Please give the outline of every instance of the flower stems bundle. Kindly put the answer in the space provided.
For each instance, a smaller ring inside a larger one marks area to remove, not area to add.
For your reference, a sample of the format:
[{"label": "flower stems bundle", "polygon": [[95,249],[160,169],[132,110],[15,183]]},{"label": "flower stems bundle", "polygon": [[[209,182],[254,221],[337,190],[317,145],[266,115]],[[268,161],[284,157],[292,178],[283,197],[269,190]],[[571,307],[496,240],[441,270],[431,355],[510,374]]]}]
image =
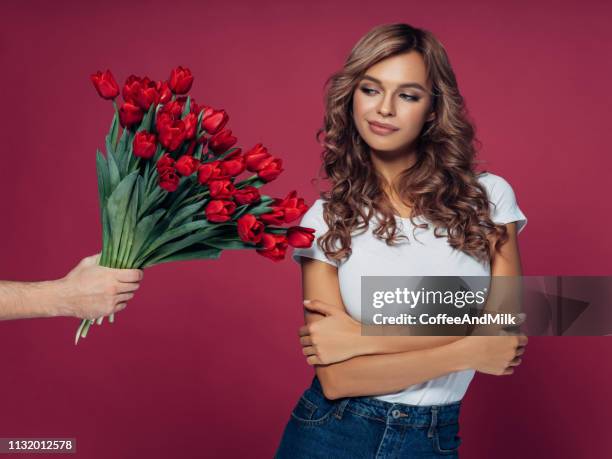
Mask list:
[{"label": "flower stems bundle", "polygon": [[[273,156],[260,142],[245,152],[235,146],[237,139],[227,127],[229,118],[225,110],[197,104],[188,93],[193,83],[191,70],[180,66],[172,71],[168,81],[155,81],[133,75],[127,78],[121,92],[124,101],[119,108],[115,102],[121,90],[109,70],[91,75],[92,82],[101,97],[113,102],[114,114],[106,140],[106,156],[98,149],[96,159],[103,242],[100,265],[113,268],[141,269],[172,261],[218,258],[223,250],[249,249],[274,261],[284,260],[288,246],[310,247],[314,239],[314,229],[297,226],[286,227],[280,226],[298,219],[309,208],[294,190],[284,198],[272,198],[260,193],[259,188],[278,177],[283,170],[281,159]],[[102,323],[102,317],[96,320],[84,319],[76,332],[75,345],[80,337],[86,337],[93,322]],[[238,180],[244,172],[252,175]],[[115,319],[111,313],[109,323]]]}]

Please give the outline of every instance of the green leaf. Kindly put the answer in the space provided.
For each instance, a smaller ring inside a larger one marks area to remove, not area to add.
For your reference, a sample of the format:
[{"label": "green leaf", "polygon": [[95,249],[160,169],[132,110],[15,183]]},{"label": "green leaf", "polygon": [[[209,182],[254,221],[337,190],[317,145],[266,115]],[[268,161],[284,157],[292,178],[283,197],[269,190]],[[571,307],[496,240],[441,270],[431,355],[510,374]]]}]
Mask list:
[{"label": "green leaf", "polygon": [[139,258],[142,250],[146,243],[149,239],[156,224],[164,213],[166,209],[157,209],[156,211],[140,220],[136,226],[135,231],[134,240],[128,263],[129,266],[134,266],[134,261]]},{"label": "green leaf", "polygon": [[173,254],[203,241],[207,236],[206,231],[200,231],[178,240],[164,245],[156,250],[143,264],[146,265],[155,264],[156,262]]},{"label": "green leaf", "polygon": [[119,122],[118,113],[119,112],[115,111],[109,130],[109,132],[106,137],[106,148],[107,152],[113,152],[114,154],[118,132]]},{"label": "green leaf", "polygon": [[150,174],[151,162],[152,161],[146,161],[143,173],[144,183],[143,181],[144,187],[144,191],[148,192],[149,188],[149,184],[151,180]]},{"label": "green leaf", "polygon": [[225,158],[230,155],[230,154],[238,149],[239,148],[232,148],[217,157],[216,160],[221,160]]},{"label": "green leaf", "polygon": [[192,177],[181,177],[180,180],[179,185],[175,191],[167,194],[168,200],[167,204],[168,212],[168,216],[171,218],[174,212],[177,208],[191,192],[193,183]]},{"label": "green leaf", "polygon": [[252,208],[249,209],[248,212],[256,216],[260,215],[264,213],[272,212],[272,208],[268,206],[275,200],[267,196],[262,196],[261,200],[255,204]]},{"label": "green leaf", "polygon": [[205,243],[210,246],[218,248],[224,250],[231,250],[244,249],[255,248],[255,244],[247,243],[243,241],[238,238],[224,238],[221,237],[217,238],[206,239]]},{"label": "green leaf", "polygon": [[193,204],[188,205],[178,210],[168,225],[168,230],[184,223],[186,219],[192,218],[204,205],[206,201],[201,201]]},{"label": "green leaf", "polygon": [[150,108],[144,116],[137,130],[137,132],[144,131],[151,132],[154,113],[156,110],[156,104],[151,104]]},{"label": "green leaf", "polygon": [[250,204],[246,204],[236,208],[236,209],[232,215],[232,220],[237,220],[246,213],[248,209]]},{"label": "green leaf", "polygon": [[166,243],[174,239],[185,236],[194,231],[201,230],[211,224],[206,220],[197,220],[199,221],[194,221],[165,232],[160,236],[153,240],[149,246],[144,250],[142,255],[136,260],[136,264],[140,265],[160,247]]},{"label": "green leaf", "polygon": [[101,210],[104,208],[106,199],[110,192],[109,173],[107,161],[101,151],[98,148],[96,156],[96,168],[98,181],[99,201]]},{"label": "green leaf", "polygon": [[203,143],[198,143],[196,147],[193,155],[195,159],[201,160],[202,159]]},{"label": "green leaf", "polygon": [[130,256],[134,238],[135,227],[137,223],[138,204],[139,198],[140,183],[142,179],[141,175],[137,175],[135,184],[132,191],[124,220],[122,232],[122,239],[119,258],[120,268],[129,268],[127,262]]},{"label": "green leaf", "polygon": [[122,243],[124,222],[132,194],[132,191],[138,175],[136,171],[123,179],[117,186],[107,200],[107,209],[113,244],[113,250],[109,260],[114,264],[117,263],[120,249]]},{"label": "green leaf", "polygon": [[165,151],[163,147],[160,143],[158,143],[156,152],[153,158],[153,164],[156,165],[159,160],[163,155]]},{"label": "green leaf", "polygon": [[102,222],[103,244],[100,260],[100,266],[109,266],[109,257],[112,252],[113,248],[112,243],[112,236],[109,218],[108,219],[108,214],[107,207],[103,205],[102,210]]},{"label": "green leaf", "polygon": [[128,147],[128,143],[130,135],[129,129],[124,128],[121,136],[118,143],[115,154],[115,159],[122,175],[123,176],[127,175],[128,167],[128,163],[129,157],[126,153]]},{"label": "green leaf", "polygon": [[181,117],[182,118],[183,118],[190,112],[191,98],[192,97],[188,96],[187,97],[184,107]]},{"label": "green leaf", "polygon": [[111,194],[114,191],[118,185],[121,179],[121,175],[114,155],[112,151],[107,151],[107,160],[109,172],[109,178],[110,186],[109,190]]},{"label": "green leaf", "polygon": [[156,188],[149,192],[145,192],[144,201],[139,208],[138,219],[140,219],[149,213],[149,211],[158,207],[166,197],[167,192],[160,187],[156,187]]},{"label": "green leaf", "polygon": [[173,261],[181,261],[199,259],[216,259],[220,257],[222,250],[217,248],[211,248],[207,248],[193,251],[189,250],[182,251],[163,258],[155,261],[152,261],[144,267],[147,267]]}]

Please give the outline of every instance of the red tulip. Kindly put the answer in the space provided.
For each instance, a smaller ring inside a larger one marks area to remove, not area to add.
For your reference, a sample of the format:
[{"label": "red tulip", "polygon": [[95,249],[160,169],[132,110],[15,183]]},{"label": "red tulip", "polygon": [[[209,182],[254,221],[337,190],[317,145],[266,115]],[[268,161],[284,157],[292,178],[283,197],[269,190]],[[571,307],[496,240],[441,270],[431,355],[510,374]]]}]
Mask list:
[{"label": "red tulip", "polygon": [[262,222],[258,221],[254,215],[250,214],[246,214],[237,220],[237,231],[240,238],[242,240],[245,242],[258,243],[260,242],[264,233],[265,226]]},{"label": "red tulip", "polygon": [[172,192],[176,190],[178,186],[180,180],[174,169],[168,168],[163,170],[159,176],[159,186],[167,191]]},{"label": "red tulip", "polygon": [[282,199],[276,199],[271,206],[272,211],[261,215],[260,218],[264,223],[269,224],[281,225],[295,220],[301,216],[307,211],[308,207],[304,202],[303,198],[296,198],[297,192],[294,190],[288,194],[286,198]]},{"label": "red tulip", "polygon": [[287,233],[287,240],[289,244],[293,247],[300,248],[306,248],[311,247],[314,237],[315,229],[311,228],[304,227],[298,226],[293,226],[288,228]]},{"label": "red tulip", "polygon": [[235,203],[231,201],[214,199],[214,200],[209,201],[205,209],[206,219],[213,222],[223,222],[227,221],[231,219],[231,214],[235,211],[236,207]]},{"label": "red tulip", "polygon": [[167,82],[165,81],[158,81],[155,86],[156,90],[159,95],[159,99],[158,103],[163,104],[165,104],[171,100],[172,94]]},{"label": "red tulip", "polygon": [[175,167],[179,174],[183,176],[189,176],[193,174],[198,168],[199,164],[198,160],[192,156],[188,155],[183,155],[175,162]]},{"label": "red tulip", "polygon": [[257,253],[274,261],[280,261],[284,259],[287,247],[287,240],[285,236],[281,234],[277,235],[277,234],[264,233],[261,242],[262,249],[256,249]]},{"label": "red tulip", "polygon": [[133,142],[133,154],[136,156],[148,159],[152,157],[155,153],[157,148],[156,140],[156,136],[154,134],[144,131],[139,131],[135,136]]},{"label": "red tulip", "polygon": [[168,102],[163,108],[162,111],[169,114],[176,120],[180,119],[184,108],[184,104],[177,100]]},{"label": "red tulip", "polygon": [[195,137],[196,130],[197,124],[197,117],[195,113],[190,112],[182,119],[185,124],[185,139],[191,139]]},{"label": "red tulip", "polygon": [[245,170],[246,166],[245,160],[243,156],[241,156],[241,149],[239,148],[234,151],[228,155],[224,157],[222,161],[220,166],[223,173],[229,176],[234,177],[240,174]]},{"label": "red tulip", "polygon": [[170,123],[162,125],[159,134],[159,141],[168,151],[174,151],[179,148],[185,139],[186,132],[184,122],[181,120],[177,120]]},{"label": "red tulip", "polygon": [[209,180],[208,185],[210,192],[210,197],[218,199],[231,199],[232,195],[235,190],[235,187],[231,181],[227,179],[221,179],[217,180]]},{"label": "red tulip", "polygon": [[136,93],[135,100],[138,106],[144,111],[148,111],[152,104],[158,104],[160,96],[156,88],[156,83],[152,81],[146,76],[141,82],[140,86],[140,90]]},{"label": "red tulip", "polygon": [[252,149],[248,151],[244,154],[246,165],[247,170],[252,172],[256,172],[272,161],[273,158],[271,154],[268,153],[267,148],[260,143],[257,143]]},{"label": "red tulip", "polygon": [[112,99],[116,98],[119,94],[119,87],[109,69],[104,72],[98,71],[97,73],[90,76],[95,88],[100,96],[105,99]]},{"label": "red tulip", "polygon": [[202,128],[208,133],[212,135],[216,133],[223,128],[229,119],[227,114],[224,109],[216,110],[211,107],[207,107],[204,112],[202,120]]},{"label": "red tulip", "polygon": [[267,165],[258,171],[258,177],[267,182],[269,182],[277,178],[284,169],[282,167],[282,159],[276,158],[266,164]]},{"label": "red tulip", "polygon": [[209,141],[209,148],[213,150],[215,154],[219,155],[223,153],[233,146],[236,143],[237,139],[236,137],[232,136],[231,130],[227,129],[223,129],[212,136]]},{"label": "red tulip", "polygon": [[170,168],[170,169],[174,169],[175,160],[168,154],[164,153],[162,157],[157,161],[156,167],[159,173],[164,170]]},{"label": "red tulip", "polygon": [[229,178],[230,176],[224,175],[220,167],[220,161],[211,161],[213,162],[205,163],[201,164],[198,169],[198,182],[201,184],[205,184],[212,180]]},{"label": "red tulip", "polygon": [[234,190],[236,191],[233,194],[233,198],[239,205],[250,204],[259,201],[261,198],[259,191],[256,187],[248,185],[243,188]]},{"label": "red tulip", "polygon": [[122,90],[122,95],[125,102],[129,102],[136,105],[136,99],[141,88],[141,78],[135,75],[130,75],[126,80]]},{"label": "red tulip", "polygon": [[129,102],[125,102],[119,109],[119,117],[121,125],[126,128],[130,128],[135,125],[140,124],[143,117],[143,113],[141,109],[137,106]]},{"label": "red tulip", "polygon": [[170,124],[175,120],[173,116],[169,113],[165,112],[163,109],[158,112],[157,117],[155,123],[155,129],[156,129],[158,133],[166,126]]},{"label": "red tulip", "polygon": [[172,92],[176,94],[186,94],[190,89],[192,85],[193,81],[193,77],[191,71],[187,68],[183,68],[182,66],[178,66],[178,67],[172,70],[168,84]]}]

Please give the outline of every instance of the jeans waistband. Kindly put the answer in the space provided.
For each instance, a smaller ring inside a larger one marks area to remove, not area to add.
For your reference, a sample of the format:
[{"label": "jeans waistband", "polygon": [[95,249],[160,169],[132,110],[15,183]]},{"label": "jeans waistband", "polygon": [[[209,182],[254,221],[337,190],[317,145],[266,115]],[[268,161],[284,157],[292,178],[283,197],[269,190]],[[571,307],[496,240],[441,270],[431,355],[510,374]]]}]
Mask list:
[{"label": "jeans waistband", "polygon": [[[448,404],[426,405],[413,405],[401,403],[393,403],[367,396],[350,397],[334,400],[337,404],[336,416],[341,417],[345,409],[355,414],[374,420],[389,424],[407,424],[413,427],[429,427],[431,432],[437,426],[442,426],[457,423],[459,418],[461,401],[453,402]],[[322,388],[319,379],[315,376],[312,382],[311,389],[316,391],[324,397]]]}]

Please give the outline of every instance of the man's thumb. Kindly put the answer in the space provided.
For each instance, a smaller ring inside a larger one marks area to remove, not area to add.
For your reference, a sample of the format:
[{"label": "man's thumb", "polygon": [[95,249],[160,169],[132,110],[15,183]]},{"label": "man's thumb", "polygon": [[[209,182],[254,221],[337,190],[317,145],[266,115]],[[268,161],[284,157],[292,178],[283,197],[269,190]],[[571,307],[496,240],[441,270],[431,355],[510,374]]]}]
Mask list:
[{"label": "man's thumb", "polygon": [[326,315],[331,315],[334,310],[333,306],[318,300],[304,300],[303,303],[305,307],[309,310],[313,312],[317,312]]}]

